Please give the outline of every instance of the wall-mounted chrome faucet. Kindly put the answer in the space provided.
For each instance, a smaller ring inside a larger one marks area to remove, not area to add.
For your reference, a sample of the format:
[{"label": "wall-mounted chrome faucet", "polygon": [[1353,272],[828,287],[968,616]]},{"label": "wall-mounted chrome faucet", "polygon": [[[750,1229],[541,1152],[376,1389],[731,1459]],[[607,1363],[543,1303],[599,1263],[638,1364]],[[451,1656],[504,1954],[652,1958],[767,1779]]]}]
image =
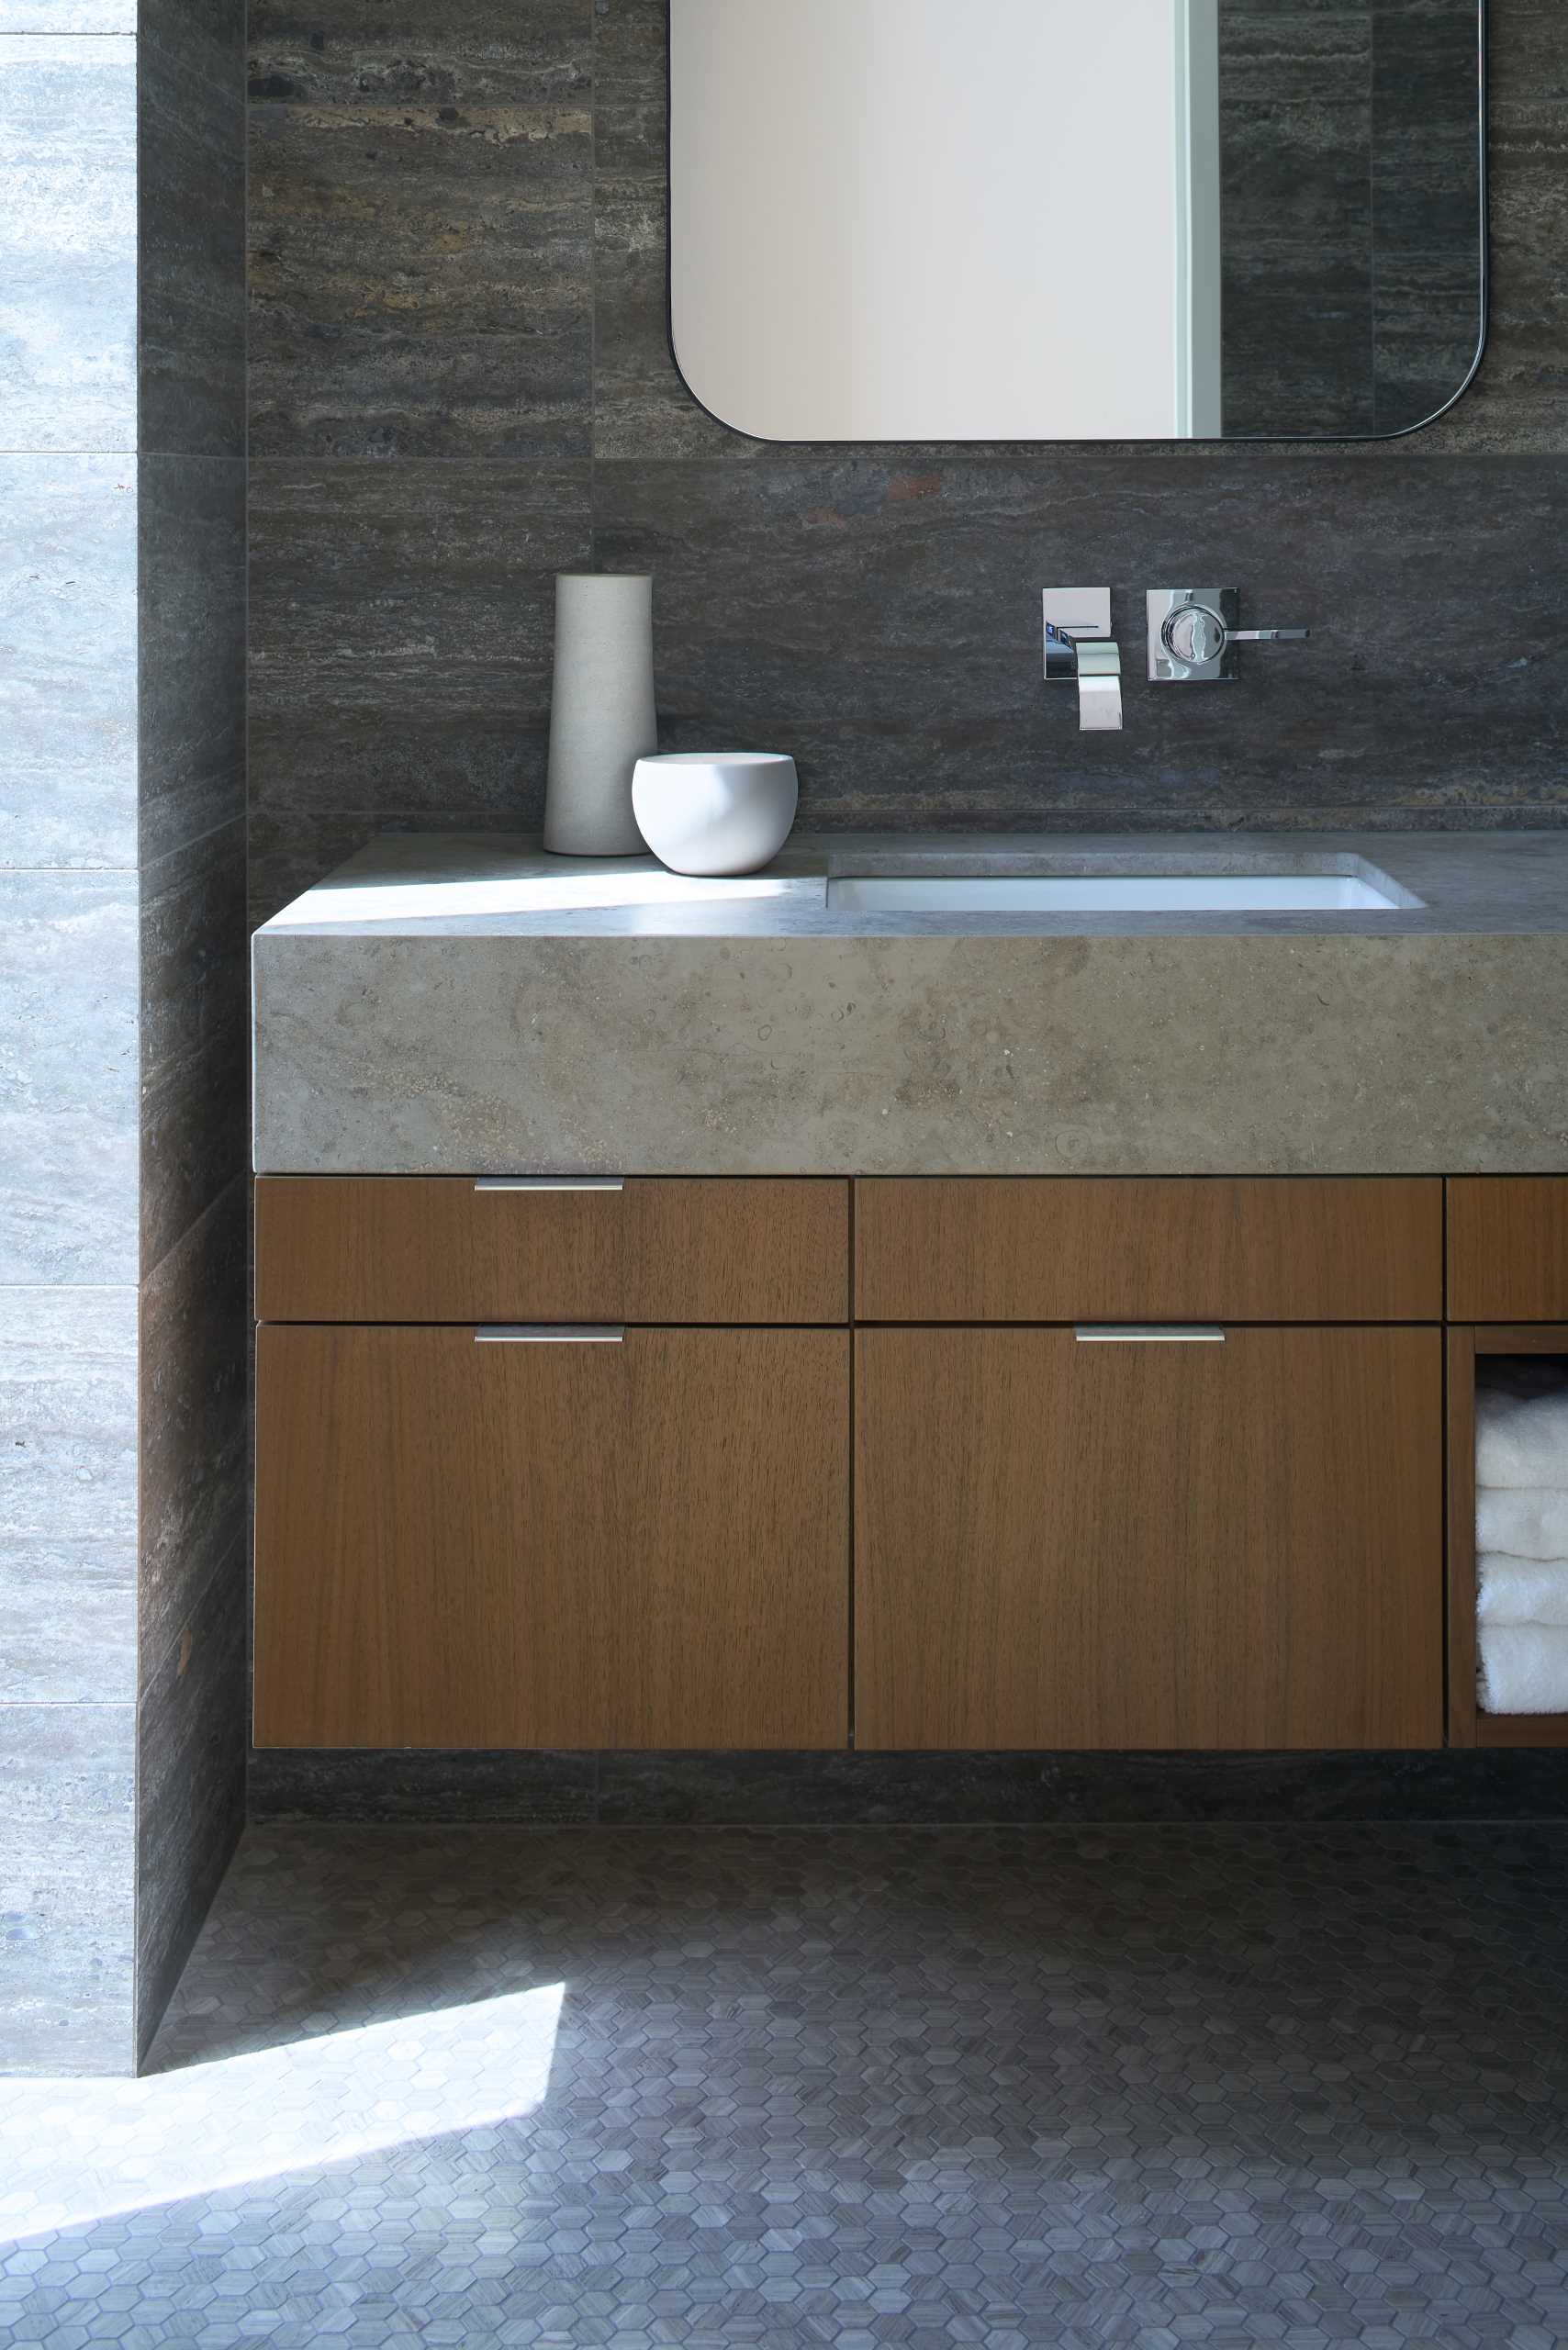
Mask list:
[{"label": "wall-mounted chrome faucet", "polygon": [[1111,632],[1110,592],[1108,588],[1044,589],[1044,673],[1047,682],[1077,682],[1079,692],[1081,731],[1119,731],[1123,723],[1120,653]]},{"label": "wall-mounted chrome faucet", "polygon": [[1148,677],[1155,682],[1232,681],[1238,673],[1233,648],[1241,643],[1305,641],[1311,632],[1305,628],[1238,628],[1239,591],[1234,588],[1151,588],[1147,595]]}]

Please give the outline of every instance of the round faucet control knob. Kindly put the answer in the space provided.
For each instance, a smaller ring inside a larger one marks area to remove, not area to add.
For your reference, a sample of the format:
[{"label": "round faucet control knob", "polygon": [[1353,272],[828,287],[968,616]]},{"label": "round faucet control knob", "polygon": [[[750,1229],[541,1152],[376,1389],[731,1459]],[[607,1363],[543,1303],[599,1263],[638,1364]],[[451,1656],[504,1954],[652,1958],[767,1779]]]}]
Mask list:
[{"label": "round faucet control knob", "polygon": [[1207,606],[1190,602],[1170,612],[1164,621],[1161,633],[1167,651],[1176,659],[1185,664],[1210,663],[1222,657],[1229,636],[1223,619]]}]

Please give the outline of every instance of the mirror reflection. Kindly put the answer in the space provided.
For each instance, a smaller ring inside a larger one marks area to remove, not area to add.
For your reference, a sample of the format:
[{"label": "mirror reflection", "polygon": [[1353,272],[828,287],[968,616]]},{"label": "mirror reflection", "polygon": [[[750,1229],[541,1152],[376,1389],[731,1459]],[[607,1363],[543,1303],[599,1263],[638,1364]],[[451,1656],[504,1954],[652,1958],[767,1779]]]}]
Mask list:
[{"label": "mirror reflection", "polygon": [[797,442],[925,442],[1383,436],[1420,425],[1460,394],[1477,359],[1484,316],[1483,12],[1475,0],[671,0],[671,339],[689,387],[722,421],[756,437]]}]

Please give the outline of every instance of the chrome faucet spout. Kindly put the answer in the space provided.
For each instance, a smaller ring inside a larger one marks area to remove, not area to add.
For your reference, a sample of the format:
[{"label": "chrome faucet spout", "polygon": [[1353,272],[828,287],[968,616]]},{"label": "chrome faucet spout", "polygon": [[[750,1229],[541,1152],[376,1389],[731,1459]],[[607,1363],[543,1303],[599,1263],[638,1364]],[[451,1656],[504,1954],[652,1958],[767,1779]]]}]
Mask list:
[{"label": "chrome faucet spout", "polygon": [[1081,731],[1120,731],[1123,723],[1120,653],[1111,631],[1109,589],[1043,590],[1044,643],[1044,673],[1047,682],[1077,682]]}]

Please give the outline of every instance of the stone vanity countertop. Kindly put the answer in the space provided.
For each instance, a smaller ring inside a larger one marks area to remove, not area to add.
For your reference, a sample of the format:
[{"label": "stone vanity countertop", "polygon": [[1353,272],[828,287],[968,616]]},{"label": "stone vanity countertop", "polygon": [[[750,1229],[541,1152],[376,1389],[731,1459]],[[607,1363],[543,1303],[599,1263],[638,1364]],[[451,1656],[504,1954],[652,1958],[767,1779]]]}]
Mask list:
[{"label": "stone vanity countertop", "polygon": [[[731,880],[687,880],[646,859],[573,860],[546,856],[532,836],[394,834],[377,840],[258,931],[253,943],[256,1165],[260,1171],[500,1173],[1537,1171],[1568,1167],[1568,831],[1563,833],[798,837],[764,874]],[[1400,901],[1392,911],[933,913],[829,908],[828,878],[871,873],[1072,873],[1319,871],[1370,878]]]},{"label": "stone vanity countertop", "polygon": [[[930,835],[893,833],[798,836],[763,873],[724,880],[673,875],[651,857],[575,859],[544,854],[535,834],[392,834],[379,837],[280,912],[257,934],[263,949],[303,932],[327,935],[711,936],[851,938],[1003,934],[1052,936],[1277,935],[1568,932],[1568,833]],[[1405,901],[1390,912],[929,912],[829,909],[827,879],[863,875],[1160,874],[1247,875],[1286,870],[1368,878]]]}]

